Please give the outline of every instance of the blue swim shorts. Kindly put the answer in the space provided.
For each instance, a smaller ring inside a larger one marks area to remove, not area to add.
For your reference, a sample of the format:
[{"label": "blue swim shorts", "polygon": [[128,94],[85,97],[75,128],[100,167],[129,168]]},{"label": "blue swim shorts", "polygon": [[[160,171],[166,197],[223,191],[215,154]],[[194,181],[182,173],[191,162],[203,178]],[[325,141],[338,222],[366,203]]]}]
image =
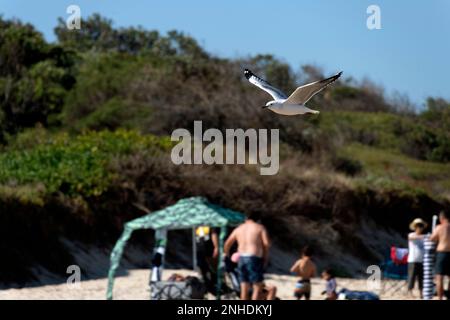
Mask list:
[{"label": "blue swim shorts", "polygon": [[263,282],[264,278],[263,276],[264,270],[264,265],[263,258],[255,256],[240,256],[238,264],[238,268],[239,278],[240,282],[251,283],[253,284]]}]

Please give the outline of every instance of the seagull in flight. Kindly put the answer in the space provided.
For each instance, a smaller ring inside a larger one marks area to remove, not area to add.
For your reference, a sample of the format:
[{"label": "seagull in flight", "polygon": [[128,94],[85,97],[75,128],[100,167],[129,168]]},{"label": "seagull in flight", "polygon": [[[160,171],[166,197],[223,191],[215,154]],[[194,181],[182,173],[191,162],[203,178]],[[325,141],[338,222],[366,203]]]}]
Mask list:
[{"label": "seagull in flight", "polygon": [[305,105],[313,96],[338,79],[341,75],[342,71],[331,77],[304,85],[299,87],[288,97],[280,90],[274,87],[266,81],[252,73],[249,69],[245,69],[244,74],[248,81],[271,95],[274,100],[268,101],[264,107],[276,113],[284,115],[296,115],[309,113],[318,114],[319,111],[308,108]]}]

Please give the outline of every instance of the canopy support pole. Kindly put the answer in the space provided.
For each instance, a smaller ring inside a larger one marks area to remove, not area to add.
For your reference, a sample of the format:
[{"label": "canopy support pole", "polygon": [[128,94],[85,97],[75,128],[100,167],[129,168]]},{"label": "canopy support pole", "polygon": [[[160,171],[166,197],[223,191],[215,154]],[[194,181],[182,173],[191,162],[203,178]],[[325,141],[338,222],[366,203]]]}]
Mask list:
[{"label": "canopy support pole", "polygon": [[193,227],[192,230],[192,254],[193,266],[192,268],[195,272],[197,268],[197,250],[196,239],[196,235],[195,230],[196,232],[196,227]]},{"label": "canopy support pole", "polygon": [[122,234],[119,239],[116,243],[111,254],[110,259],[110,268],[108,274],[108,281],[106,299],[111,301],[113,298],[113,293],[114,279],[117,268],[118,269],[123,252],[125,246],[133,231],[133,228],[129,227],[127,223]]}]

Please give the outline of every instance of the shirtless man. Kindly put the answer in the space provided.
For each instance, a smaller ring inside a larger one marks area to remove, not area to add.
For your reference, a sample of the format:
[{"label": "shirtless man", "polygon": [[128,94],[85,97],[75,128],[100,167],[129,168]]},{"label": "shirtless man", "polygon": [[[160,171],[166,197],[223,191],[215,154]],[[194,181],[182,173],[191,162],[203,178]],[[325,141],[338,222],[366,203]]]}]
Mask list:
[{"label": "shirtless man", "polygon": [[295,289],[294,293],[295,297],[299,300],[304,296],[306,301],[310,299],[311,291],[311,278],[315,277],[316,271],[316,267],[315,263],[311,259],[312,252],[311,247],[307,246],[302,249],[302,257],[294,263],[290,270],[291,273],[296,273],[300,278],[297,283]]},{"label": "shirtless man", "polygon": [[435,242],[437,242],[436,255],[436,273],[437,291],[438,297],[441,301],[444,294],[444,290],[443,285],[445,276],[450,276],[450,232],[449,213],[442,211],[439,216],[440,223],[435,229],[430,239]]},{"label": "shirtless man", "polygon": [[224,247],[224,254],[228,256],[232,246],[237,240],[239,256],[238,267],[238,271],[241,284],[241,300],[249,300],[249,291],[251,284],[253,287],[252,300],[258,300],[261,296],[264,269],[268,262],[268,254],[270,245],[268,235],[265,227],[260,224],[256,223],[254,216],[249,216],[246,221],[234,230],[226,241]]}]

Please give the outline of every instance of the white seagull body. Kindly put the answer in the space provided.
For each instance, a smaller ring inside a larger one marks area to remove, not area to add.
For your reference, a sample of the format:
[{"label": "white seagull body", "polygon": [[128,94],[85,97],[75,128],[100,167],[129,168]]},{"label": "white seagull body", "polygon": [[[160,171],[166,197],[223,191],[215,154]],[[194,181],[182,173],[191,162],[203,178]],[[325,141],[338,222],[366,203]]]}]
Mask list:
[{"label": "white seagull body", "polygon": [[267,102],[263,108],[266,108],[276,113],[284,115],[296,115],[309,113],[318,114],[319,111],[308,108],[305,105],[313,96],[335,81],[341,76],[342,72],[340,72],[333,76],[325,79],[307,84],[297,88],[288,98],[282,91],[274,87],[264,80],[260,78],[247,69],[245,69],[244,74],[249,81],[251,83],[270,94],[274,100]]}]

